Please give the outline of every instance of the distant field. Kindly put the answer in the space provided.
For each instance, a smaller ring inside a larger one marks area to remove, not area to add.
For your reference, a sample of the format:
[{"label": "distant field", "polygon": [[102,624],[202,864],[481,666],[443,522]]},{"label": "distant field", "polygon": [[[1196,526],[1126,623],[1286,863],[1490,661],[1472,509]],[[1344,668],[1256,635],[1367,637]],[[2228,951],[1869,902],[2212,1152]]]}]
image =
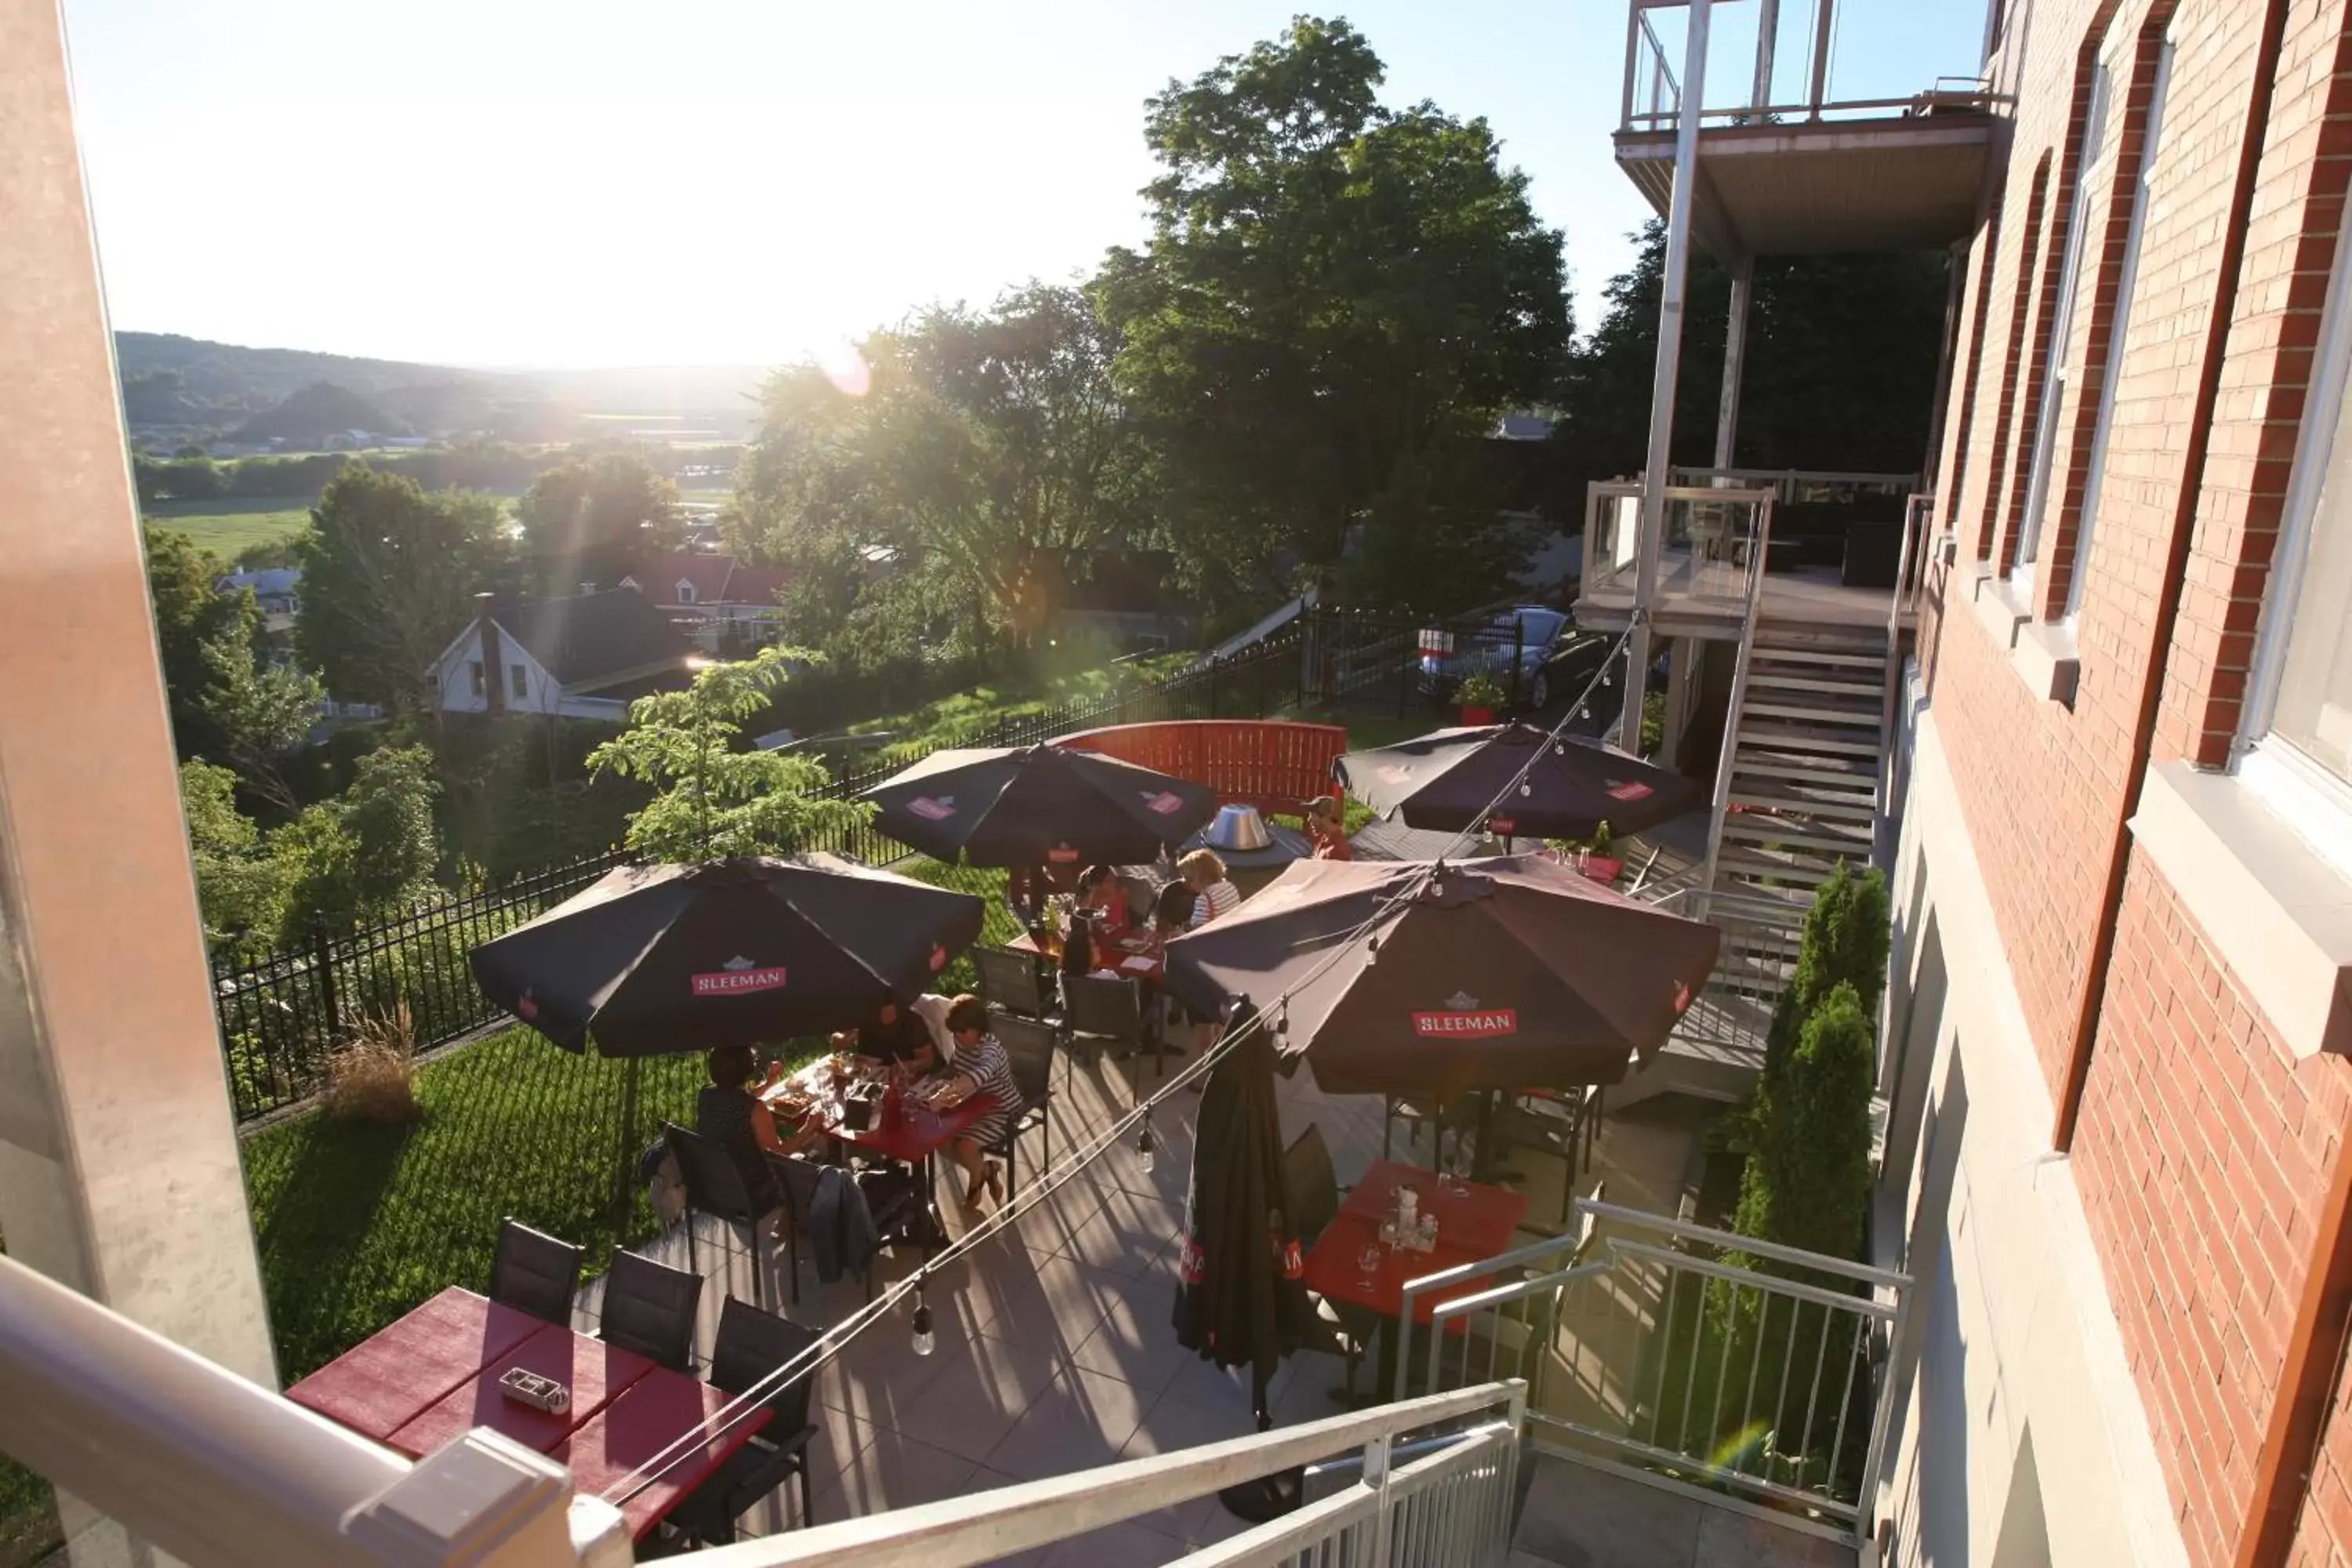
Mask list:
[{"label": "distant field", "polygon": [[247,549],[289,538],[309,526],[309,509],[288,506],[285,497],[150,502],[142,510],[145,521],[189,535],[197,545],[231,563]]}]

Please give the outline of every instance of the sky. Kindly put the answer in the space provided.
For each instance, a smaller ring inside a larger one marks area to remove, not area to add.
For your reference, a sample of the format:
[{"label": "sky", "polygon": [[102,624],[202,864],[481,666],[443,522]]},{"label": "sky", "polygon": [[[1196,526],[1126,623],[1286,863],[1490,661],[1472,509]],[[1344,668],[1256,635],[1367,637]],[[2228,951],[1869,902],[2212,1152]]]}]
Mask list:
[{"label": "sky", "polygon": [[[985,303],[1012,284],[1089,271],[1108,247],[1144,237],[1142,100],[1286,27],[1297,0],[896,1],[644,0],[65,0],[78,117],[113,325],[236,342],[478,366],[525,367],[770,363],[818,355],[931,301]],[[1563,230],[1580,330],[1589,330],[1648,209],[1612,163],[1627,24],[1624,0],[1372,0],[1342,8],[1388,65],[1384,98],[1488,119],[1545,222]],[[1975,68],[1983,22],[1979,0],[1843,0],[1832,59],[1832,97],[1892,96]],[[1755,2],[1721,5],[1710,53],[1710,103],[1726,102],[1752,71]],[[1797,91],[1811,29],[1809,0],[1783,0],[1779,94]],[[1653,13],[1680,74],[1680,12]]]}]

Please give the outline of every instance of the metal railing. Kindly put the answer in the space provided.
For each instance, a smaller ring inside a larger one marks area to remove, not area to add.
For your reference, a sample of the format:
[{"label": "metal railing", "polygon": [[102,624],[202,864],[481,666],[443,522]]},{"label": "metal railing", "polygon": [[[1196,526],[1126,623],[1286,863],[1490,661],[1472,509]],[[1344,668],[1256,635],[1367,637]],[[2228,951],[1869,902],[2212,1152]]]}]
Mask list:
[{"label": "metal railing", "polygon": [[1717,885],[1720,848],[1735,774],[1741,717],[1748,688],[1760,606],[1762,586],[1769,559],[1773,503],[1769,500],[1760,506],[1757,538],[1751,550],[1741,630],[1732,686],[1727,703],[1724,739],[1718,749],[1717,773],[1713,788],[1702,895],[1697,911],[1703,919],[1707,911],[1706,894],[1711,894]]},{"label": "metal railing", "polygon": [[[1357,1480],[1294,1511],[1181,1560],[1189,1564],[1357,1563],[1498,1564],[1508,1552],[1526,1412],[1526,1388],[1517,1383],[1498,1381],[1188,1449],[715,1549],[697,1559],[717,1568],[970,1568],[1324,1460],[1344,1450],[1361,1449]],[[1401,1467],[1391,1463],[1402,1438],[1450,1427]]]},{"label": "metal railing", "polygon": [[[1722,609],[1736,610],[1753,603],[1768,560],[1774,492],[1767,489],[1720,489],[1700,486],[1669,486],[1664,492],[1664,533],[1660,551],[1658,597],[1718,601]],[[1581,594],[1633,592],[1638,555],[1642,487],[1636,481],[1596,481],[1589,485]]]},{"label": "metal railing", "polygon": [[[1906,96],[1835,98],[1830,78],[1837,23],[1836,0],[1815,0],[1808,38],[1804,96],[1791,101],[1776,101],[1773,87],[1779,33],[1779,0],[1761,0],[1753,68],[1734,101],[1696,106],[1703,124],[1804,123],[1866,118],[1919,118],[1955,113],[1984,113],[2002,100],[1985,79],[1975,75],[1938,74],[1926,89]],[[1626,53],[1621,100],[1620,133],[1673,132],[1684,107],[1684,92],[1672,73],[1675,54],[1651,24],[1650,12],[1688,9],[1689,0],[1630,0]]]},{"label": "metal railing", "polygon": [[1676,890],[1654,901],[1664,907],[1677,907],[1716,926],[1722,934],[1717,963],[1675,1027],[1675,1037],[1717,1045],[1762,1061],[1773,1012],[1794,971],[1807,904],[1757,895],[1719,892],[1694,887]]},{"label": "metal railing", "polygon": [[[1425,1360],[1425,1388],[1436,1392],[1530,1336],[1551,1375],[1530,1379],[1529,1429],[1538,1443],[1644,1480],[1769,1509],[1781,1522],[1859,1543],[1867,1533],[1892,1412],[1895,1382],[1887,1369],[1909,1302],[1909,1277],[1606,1203],[1597,1194],[1576,1201],[1579,1223],[1565,1236],[1408,1282],[1402,1310],[1440,1289],[1454,1296],[1433,1310]],[[1401,1365],[1395,1394],[1407,1387]]]}]

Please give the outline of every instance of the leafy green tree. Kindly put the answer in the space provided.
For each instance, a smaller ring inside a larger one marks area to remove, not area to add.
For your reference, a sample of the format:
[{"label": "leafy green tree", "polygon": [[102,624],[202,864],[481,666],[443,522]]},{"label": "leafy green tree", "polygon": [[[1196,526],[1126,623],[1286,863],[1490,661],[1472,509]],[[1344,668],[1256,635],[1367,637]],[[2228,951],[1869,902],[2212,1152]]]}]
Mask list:
[{"label": "leafy green tree", "polygon": [[820,763],[804,756],[740,747],[742,721],[766,709],[793,666],[814,657],[805,650],[771,647],[745,661],[713,665],[701,671],[687,691],[656,693],[633,702],[628,728],[589,755],[592,768],[641,782],[656,790],[655,797],[629,819],[627,847],[654,859],[687,862],[719,856],[788,853],[803,848],[815,835],[854,827],[871,814],[861,803],[814,799],[814,793],[831,781]]},{"label": "leafy green tree", "polygon": [[249,634],[250,596],[223,595],[214,586],[225,569],[216,557],[196,546],[186,534],[149,526],[144,531],[147,578],[169,710],[177,748],[182,758],[216,753],[221,736],[204,701],[213,671],[208,650],[226,638]]},{"label": "leafy green tree", "polygon": [[[739,470],[737,530],[748,546],[807,578],[801,606],[824,624],[793,630],[829,637],[862,605],[908,608],[909,579],[928,575],[949,616],[975,645],[999,633],[1015,648],[1032,644],[1066,597],[1072,567],[1137,531],[1142,516],[1143,450],[1113,391],[1110,373],[1118,341],[1081,289],[1034,282],[1002,297],[989,311],[933,308],[898,330],[874,333],[861,346],[863,384],[841,384],[812,366],[781,372],[766,388],[764,430]],[[875,582],[858,551],[879,543],[899,551],[901,570],[888,584]]]},{"label": "leafy green tree", "polygon": [[1502,410],[1543,400],[1554,389],[1571,331],[1559,234],[1536,220],[1524,174],[1502,167],[1499,144],[1484,120],[1459,120],[1425,102],[1393,110],[1377,100],[1384,68],[1366,39],[1344,21],[1299,17],[1290,30],[1148,101],[1146,140],[1163,172],[1147,189],[1154,231],[1141,251],[1113,250],[1094,287],[1102,311],[1124,335],[1116,374],[1124,404],[1148,427],[1160,458],[1156,480],[1189,565],[1223,599],[1259,597],[1286,556],[1317,571],[1339,561],[1352,531],[1364,531],[1359,591],[1375,598],[1423,601],[1509,572],[1517,544],[1475,491],[1479,442]]},{"label": "leafy green tree", "polygon": [[289,946],[304,939],[314,921],[332,932],[403,910],[428,890],[441,852],[434,818],[434,802],[439,789],[432,752],[422,746],[384,748],[361,758],[352,785],[340,797],[310,806],[268,837],[268,847],[287,882],[279,940]]},{"label": "leafy green tree", "polygon": [[1735,1228],[1743,1236],[1847,1259],[1856,1257],[1863,1244],[1869,1195],[1870,1104],[1874,1078],[1874,1032],[1871,1019],[1853,987],[1841,981],[1807,1017],[1784,1067],[1744,1173]]},{"label": "leafy green tree", "polygon": [[303,663],[320,671],[330,690],[341,700],[383,703],[403,711],[432,709],[430,668],[472,615],[472,595],[485,589],[509,552],[497,502],[490,498],[459,491],[426,492],[411,480],[355,463],[341,473],[322,494],[299,551],[303,575],[303,611],[297,626],[297,647]]},{"label": "leafy green tree", "polygon": [[[317,721],[324,688],[316,673],[257,658],[248,628],[239,624],[203,647],[210,678],[202,695],[203,709],[217,734],[217,758],[232,764],[259,796],[289,812],[301,804],[281,768],[286,758],[301,748]],[[251,595],[243,595],[249,611]]]},{"label": "leafy green tree", "polygon": [[288,880],[281,862],[268,854],[257,824],[238,812],[235,800],[236,775],[227,768],[199,761],[182,763],[180,783],[199,904],[208,944],[219,947],[248,932],[270,932],[280,923]]},{"label": "leafy green tree", "polygon": [[681,529],[675,483],[654,471],[642,454],[623,450],[576,457],[540,475],[522,498],[516,511],[530,552],[554,566],[562,592],[583,580],[611,586],[632,569],[679,546]]}]

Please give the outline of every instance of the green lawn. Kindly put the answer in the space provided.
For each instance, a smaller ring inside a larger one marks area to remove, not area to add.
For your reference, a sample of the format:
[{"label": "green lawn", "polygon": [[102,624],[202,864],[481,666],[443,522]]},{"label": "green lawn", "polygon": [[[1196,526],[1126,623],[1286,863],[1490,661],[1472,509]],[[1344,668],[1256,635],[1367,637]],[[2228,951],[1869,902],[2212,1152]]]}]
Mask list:
[{"label": "green lawn", "polygon": [[288,539],[310,526],[308,507],[289,507],[285,497],[149,502],[142,509],[142,518],[150,523],[189,535],[198,546],[232,563],[247,549]]},{"label": "green lawn", "polygon": [[637,1164],[665,1119],[691,1123],[695,1093],[705,1079],[698,1056],[625,1060],[573,1057],[520,1026],[424,1064],[416,1077],[423,1120],[403,1128],[331,1121],[314,1111],[252,1136],[244,1145],[247,1188],[281,1373],[289,1380],[304,1374],[452,1283],[485,1289],[499,1224],[508,1215],[588,1247],[588,1269],[601,1273],[611,1250],[650,1236],[655,1226]]},{"label": "green lawn", "polygon": [[850,727],[853,733],[887,732],[896,738],[873,754],[872,761],[887,763],[911,761],[934,747],[968,742],[992,722],[1026,717],[1061,705],[1106,700],[1116,694],[1125,681],[1142,684],[1173,672],[1197,657],[1189,653],[1175,653],[1113,668],[1108,667],[1068,674],[1038,684],[992,683],[969,689],[904,711],[861,721]]}]

